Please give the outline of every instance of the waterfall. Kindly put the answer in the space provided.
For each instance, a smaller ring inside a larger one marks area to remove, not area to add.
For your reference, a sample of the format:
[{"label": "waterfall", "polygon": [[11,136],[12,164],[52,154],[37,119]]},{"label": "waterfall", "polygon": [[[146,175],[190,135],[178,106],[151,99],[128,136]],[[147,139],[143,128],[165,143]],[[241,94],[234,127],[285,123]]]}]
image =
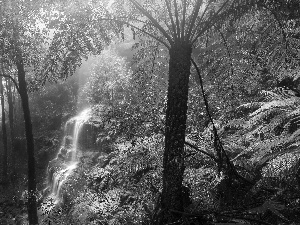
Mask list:
[{"label": "waterfall", "polygon": [[[62,201],[61,190],[63,184],[67,181],[68,177],[72,174],[73,170],[77,168],[78,160],[77,156],[79,148],[79,139],[81,130],[84,124],[88,121],[91,116],[91,109],[85,109],[78,115],[68,120],[65,126],[64,131],[64,135],[62,143],[57,155],[55,159],[50,162],[48,168],[48,187],[50,191],[49,197],[53,199],[55,203],[59,203]],[[59,164],[59,169],[55,168],[55,165],[57,168]]]}]

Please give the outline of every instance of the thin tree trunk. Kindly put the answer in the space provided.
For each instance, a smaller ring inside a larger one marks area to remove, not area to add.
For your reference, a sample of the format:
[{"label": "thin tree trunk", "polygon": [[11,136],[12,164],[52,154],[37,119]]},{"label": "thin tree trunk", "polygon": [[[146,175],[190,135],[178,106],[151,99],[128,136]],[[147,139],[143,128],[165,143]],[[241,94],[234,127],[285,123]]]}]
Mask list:
[{"label": "thin tree trunk", "polygon": [[[27,86],[25,78],[24,62],[23,61],[22,52],[18,43],[18,38],[17,38],[15,42],[16,58],[16,63],[18,72],[18,76],[19,88],[22,105],[24,115],[25,127],[25,131],[27,143],[28,167],[28,211],[29,225],[37,225],[38,223],[37,211],[36,194],[36,181],[35,164],[34,147],[34,143],[32,127],[28,95],[27,90]],[[15,29],[15,37],[18,37],[18,31]]]},{"label": "thin tree trunk", "polygon": [[186,43],[175,43],[169,51],[170,58],[169,65],[169,74],[166,117],[165,140],[165,148],[163,162],[163,182],[162,203],[163,215],[160,224],[164,224],[177,221],[180,215],[172,214],[172,210],[183,211],[183,204],[182,185],[184,169],[184,145],[186,125],[187,116],[188,88],[191,63],[190,61],[191,57],[192,49],[191,45]]},{"label": "thin tree trunk", "polygon": [[12,165],[13,175],[15,171],[16,158],[15,147],[15,142],[14,125],[14,115],[13,98],[12,85],[10,79],[7,79],[7,95],[9,110],[9,117],[10,133],[11,147],[12,161]]},{"label": "thin tree trunk", "polygon": [[3,169],[2,173],[3,179],[3,183],[7,183],[8,179],[7,180],[8,168],[8,159],[7,161],[8,155],[7,137],[6,125],[5,112],[5,107],[4,96],[3,91],[4,93],[2,81],[2,75],[0,78],[0,89],[1,99],[2,117],[2,122],[3,148]]}]

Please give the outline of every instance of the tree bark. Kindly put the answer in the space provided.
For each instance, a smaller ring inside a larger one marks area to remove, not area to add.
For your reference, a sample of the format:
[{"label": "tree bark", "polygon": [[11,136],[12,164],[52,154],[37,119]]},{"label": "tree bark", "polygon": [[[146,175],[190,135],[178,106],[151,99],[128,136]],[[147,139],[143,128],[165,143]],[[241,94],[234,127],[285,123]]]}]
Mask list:
[{"label": "tree bark", "polygon": [[163,162],[163,180],[162,205],[163,214],[159,224],[164,224],[177,221],[180,217],[180,215],[172,214],[172,210],[183,211],[183,194],[182,185],[184,169],[184,146],[187,115],[188,91],[189,80],[191,61],[192,46],[190,44],[183,42],[173,44],[169,52],[170,57],[169,64],[169,74],[166,117],[165,138],[165,148]]},{"label": "tree bark", "polygon": [[9,117],[10,135],[11,146],[12,162],[12,166],[13,174],[15,174],[16,155],[15,150],[15,142],[14,125],[14,115],[13,98],[13,94],[12,85],[10,79],[7,79],[7,95],[9,110]]},{"label": "tree bark", "polygon": [[2,170],[3,181],[2,181],[5,185],[8,181],[7,177],[8,171],[8,154],[7,137],[6,123],[5,112],[5,107],[4,96],[3,92],[2,75],[0,78],[0,87],[1,99],[2,117],[2,124],[3,148],[3,172]]},{"label": "tree bark", "polygon": [[19,88],[22,105],[24,117],[25,125],[25,131],[27,143],[28,167],[28,211],[29,225],[37,225],[38,223],[37,211],[36,194],[36,179],[35,166],[34,145],[34,141],[33,136],[31,119],[27,89],[27,86],[25,78],[24,62],[23,61],[22,52],[17,43],[15,43],[16,55],[16,63],[18,72],[18,76]]}]

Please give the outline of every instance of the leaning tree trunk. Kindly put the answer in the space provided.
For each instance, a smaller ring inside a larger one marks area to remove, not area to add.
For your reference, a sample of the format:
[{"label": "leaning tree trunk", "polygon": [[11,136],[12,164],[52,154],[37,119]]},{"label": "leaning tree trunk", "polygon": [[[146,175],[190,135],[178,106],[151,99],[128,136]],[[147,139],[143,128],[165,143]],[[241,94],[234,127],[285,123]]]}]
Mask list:
[{"label": "leaning tree trunk", "polygon": [[187,114],[188,92],[189,77],[190,73],[192,48],[190,44],[184,43],[175,43],[169,51],[170,58],[169,63],[169,75],[167,101],[166,119],[165,136],[165,148],[163,162],[163,179],[162,204],[163,214],[159,224],[164,224],[177,221],[180,215],[172,213],[172,210],[183,212],[183,204],[182,185],[184,169],[184,146]]},{"label": "leaning tree trunk", "polygon": [[17,45],[16,50],[16,62],[18,73],[19,88],[22,105],[24,116],[25,125],[25,129],[27,144],[28,166],[28,216],[30,225],[37,225],[38,223],[37,211],[36,194],[35,165],[34,146],[34,142],[32,128],[30,110],[27,90],[27,86],[25,78],[24,62],[23,61],[21,49]]},{"label": "leaning tree trunk", "polygon": [[7,137],[7,133],[6,124],[5,113],[4,96],[3,92],[2,75],[0,78],[0,89],[1,99],[2,117],[2,127],[3,145],[3,175],[3,182],[5,185],[8,181],[7,177],[8,171],[8,154]]}]

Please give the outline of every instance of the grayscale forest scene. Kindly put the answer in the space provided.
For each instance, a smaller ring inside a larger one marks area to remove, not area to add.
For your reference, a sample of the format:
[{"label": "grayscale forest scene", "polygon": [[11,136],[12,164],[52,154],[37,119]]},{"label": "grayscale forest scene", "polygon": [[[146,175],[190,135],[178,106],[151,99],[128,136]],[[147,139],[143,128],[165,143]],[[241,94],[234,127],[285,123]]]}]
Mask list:
[{"label": "grayscale forest scene", "polygon": [[300,225],[300,0],[0,0],[0,225]]}]

